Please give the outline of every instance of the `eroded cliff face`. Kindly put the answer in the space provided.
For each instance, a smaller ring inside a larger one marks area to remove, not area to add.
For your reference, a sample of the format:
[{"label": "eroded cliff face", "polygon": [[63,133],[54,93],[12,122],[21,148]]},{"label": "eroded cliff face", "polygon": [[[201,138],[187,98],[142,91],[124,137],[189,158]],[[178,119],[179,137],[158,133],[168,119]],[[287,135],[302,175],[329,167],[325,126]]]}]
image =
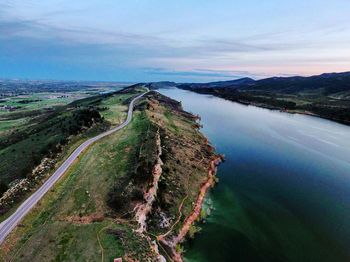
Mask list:
[{"label": "eroded cliff face", "polygon": [[[189,229],[193,223],[199,219],[201,209],[206,193],[215,182],[216,166],[221,158],[216,156],[213,148],[199,130],[199,118],[183,110],[181,103],[151,91],[137,108],[147,121],[147,133],[141,134],[143,138],[136,159],[134,169],[124,181],[120,181],[114,188],[114,198],[110,202],[119,218],[126,218],[134,233],[149,243],[149,250],[142,255],[134,258],[141,261],[146,259],[160,261],[172,260],[182,261],[181,253],[178,247],[185,239]],[[132,255],[126,254],[126,259],[133,259]]]},{"label": "eroded cliff face", "polygon": [[161,159],[162,150],[161,145],[161,141],[159,133],[159,129],[158,128],[155,139],[156,141],[157,153],[156,162],[152,169],[152,176],[153,180],[149,188],[144,192],[143,197],[144,198],[143,202],[138,204],[134,209],[136,213],[135,218],[139,225],[139,228],[135,231],[142,234],[147,230],[147,224],[146,222],[148,214],[152,211],[152,207],[155,200],[156,200],[158,188],[159,180],[162,174],[162,167],[163,163]]},{"label": "eroded cliff face", "polygon": [[164,245],[170,250],[172,259],[177,262],[181,262],[183,261],[181,252],[177,249],[178,245],[182,243],[185,239],[191,227],[196,221],[200,219],[200,215],[205,197],[208,191],[215,183],[215,177],[218,164],[223,160],[223,156],[215,156],[210,163],[208,170],[208,175],[207,180],[201,185],[195,204],[194,202],[194,207],[191,213],[185,220],[182,224],[177,234],[171,237],[166,234],[158,236],[157,239],[159,241]]}]

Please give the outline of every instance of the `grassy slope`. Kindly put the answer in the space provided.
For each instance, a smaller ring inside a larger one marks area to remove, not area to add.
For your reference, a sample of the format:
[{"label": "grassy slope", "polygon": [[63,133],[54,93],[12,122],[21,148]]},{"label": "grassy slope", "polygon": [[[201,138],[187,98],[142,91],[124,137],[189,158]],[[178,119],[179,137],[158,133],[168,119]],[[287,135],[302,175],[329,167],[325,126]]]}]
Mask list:
[{"label": "grassy slope", "polygon": [[[70,129],[78,128],[76,126],[78,119],[77,115],[80,109],[88,107],[90,103],[94,104],[93,98],[88,98],[74,103],[75,108],[66,107],[68,108],[59,109],[53,113],[45,113],[37,117],[25,117],[16,119],[0,121],[0,133],[2,136],[0,140],[4,145],[0,147],[0,179],[8,183],[18,178],[22,178],[29,174],[31,171],[47,153],[49,146],[54,147],[55,145],[68,138],[72,133]],[[106,124],[115,125],[121,122],[125,117],[127,107],[123,104],[131,95],[122,94],[117,97],[110,97],[102,101],[101,105],[97,103],[97,107],[114,105],[113,107],[101,112],[101,115],[105,117],[105,124],[101,125],[88,132],[79,132],[78,136],[70,137],[70,142],[68,146],[75,143],[77,140],[81,140],[99,133]],[[16,164],[19,160],[21,164]]]},{"label": "grassy slope", "polygon": [[[24,221],[25,227],[18,228],[12,236],[12,240],[22,235],[18,247],[22,248],[16,256],[16,261],[26,260],[43,261],[53,260],[58,261],[66,260],[71,261],[99,261],[101,257],[99,239],[104,250],[105,261],[110,261],[112,257],[122,255],[118,249],[121,244],[111,235],[102,230],[105,227],[112,228],[125,227],[116,225],[111,218],[105,218],[104,221],[86,224],[78,222],[71,222],[76,217],[87,217],[97,213],[108,216],[108,209],[106,205],[107,194],[115,180],[123,176],[133,163],[132,159],[127,159],[131,154],[124,154],[136,149],[132,146],[138,143],[139,133],[144,129],[144,122],[139,114],[129,127],[106,138],[92,146],[80,159],[56,188],[54,192],[50,192],[31,216]],[[18,249],[14,248],[6,255],[6,259],[14,255]],[[138,240],[135,238],[135,245],[139,245]],[[127,233],[131,233],[128,228]]]},{"label": "grassy slope", "polygon": [[113,125],[115,125],[119,124],[125,119],[126,115],[125,106],[124,102],[128,100],[131,96],[130,94],[121,94],[117,96],[113,96],[107,99],[102,100],[100,104],[98,105],[101,107],[107,107],[108,109],[101,112],[101,115],[108,121]]},{"label": "grassy slope", "polygon": [[[41,185],[46,178],[51,173],[65,160],[68,155],[84,141],[88,138],[94,136],[103,131],[106,126],[110,125],[114,126],[122,122],[126,117],[128,106],[128,99],[135,95],[135,92],[131,92],[127,94],[119,93],[119,92],[114,95],[110,94],[102,97],[104,99],[94,97],[81,100],[73,103],[74,107],[87,107],[92,104],[100,108],[99,103],[103,102],[103,107],[113,104],[113,108],[107,108],[99,113],[105,118],[103,125],[97,125],[74,136],[71,136],[68,143],[62,148],[62,152],[55,157],[56,164],[53,168],[49,169],[45,176],[31,183],[31,188],[35,188]],[[51,131],[47,133],[47,129],[44,129],[39,136],[36,133],[28,138],[13,144],[0,150],[0,169],[1,173],[0,180],[5,178],[9,174],[13,175],[7,179],[11,182],[16,176],[16,172],[9,172],[8,165],[12,165],[10,170],[16,170],[17,174],[23,174],[23,169],[27,168],[29,173],[30,168],[27,167],[30,166],[35,167],[34,158],[35,156],[38,160],[43,155],[36,153],[42,148],[47,148],[47,144],[53,140],[54,142],[60,139],[60,134],[57,129],[53,128],[49,123],[45,123]],[[17,195],[14,203],[7,205],[1,206],[1,212],[0,221],[6,219],[19,204],[24,199],[31,193],[27,191]],[[32,129],[37,129],[38,125],[34,122],[24,128],[25,130]],[[63,118],[60,112],[59,117]],[[136,92],[140,92],[143,90],[138,90]],[[64,114],[68,113],[62,110]],[[115,113],[109,114],[110,111]],[[106,116],[107,113],[111,116]],[[43,141],[42,144],[38,142]]]},{"label": "grassy slope", "polygon": [[24,117],[24,118],[17,119],[11,120],[0,120],[0,135],[4,135],[5,132],[11,130],[15,128],[20,128],[28,122],[28,119]]},{"label": "grassy slope", "polygon": [[[171,107],[155,105],[150,109],[146,110],[143,104],[136,113],[131,125],[91,146],[58,184],[23,222],[23,226],[16,229],[1,247],[1,256],[3,260],[26,261],[102,261],[102,249],[104,261],[109,261],[113,258],[128,255],[142,261],[146,257],[153,257],[149,252],[149,244],[146,239],[140,237],[131,231],[137,227],[132,215],[125,219],[125,214],[112,209],[107,204],[108,195],[118,181],[129,179],[139,160],[140,145],[144,143],[142,134],[156,124],[161,129],[164,168],[159,191],[159,197],[155,206],[157,210],[161,209],[166,215],[172,218],[171,222],[175,223],[179,215],[179,206],[184,202],[180,222],[190,213],[200,184],[206,177],[207,172],[206,165],[210,156],[202,153],[207,151],[205,139],[193,126],[194,122],[183,113],[174,111]],[[158,211],[154,211],[149,220],[150,233],[155,234],[165,233],[170,227],[161,229],[157,226],[159,223],[157,215]],[[178,223],[172,228],[174,235],[182,223]],[[116,101],[109,100],[104,103],[111,103]]]}]

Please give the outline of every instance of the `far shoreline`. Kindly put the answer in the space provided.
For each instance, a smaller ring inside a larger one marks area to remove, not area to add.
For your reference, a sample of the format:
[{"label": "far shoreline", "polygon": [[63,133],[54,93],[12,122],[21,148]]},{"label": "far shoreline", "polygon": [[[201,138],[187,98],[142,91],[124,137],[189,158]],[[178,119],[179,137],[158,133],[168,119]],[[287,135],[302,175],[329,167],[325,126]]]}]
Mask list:
[{"label": "far shoreline", "polygon": [[332,118],[324,116],[308,111],[304,111],[296,109],[295,110],[289,109],[285,109],[263,104],[252,102],[237,100],[230,99],[224,96],[217,95],[212,93],[199,92],[191,89],[187,89],[176,87],[175,88],[192,92],[202,95],[211,95],[211,96],[223,99],[227,101],[234,102],[242,105],[249,106],[253,106],[259,108],[267,109],[273,111],[278,111],[284,113],[295,115],[295,114],[309,116],[319,118],[325,120],[331,121],[332,122],[350,127],[350,121],[346,121],[335,118]]}]

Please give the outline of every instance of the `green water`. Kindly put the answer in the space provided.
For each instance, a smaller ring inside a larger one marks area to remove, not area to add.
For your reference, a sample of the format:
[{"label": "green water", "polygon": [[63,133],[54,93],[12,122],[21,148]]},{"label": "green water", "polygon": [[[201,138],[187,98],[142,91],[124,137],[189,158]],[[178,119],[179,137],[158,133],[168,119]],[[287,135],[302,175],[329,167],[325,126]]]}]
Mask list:
[{"label": "green water", "polygon": [[202,231],[192,240],[186,243],[185,261],[341,261],[350,261],[350,128],[333,122],[308,116],[294,115],[243,105],[217,98],[176,89],[163,89],[162,93],[182,102],[185,109],[202,116],[203,131],[219,152],[225,154],[227,160],[219,168],[218,174],[220,181],[217,187],[209,195],[215,209],[202,227]]}]

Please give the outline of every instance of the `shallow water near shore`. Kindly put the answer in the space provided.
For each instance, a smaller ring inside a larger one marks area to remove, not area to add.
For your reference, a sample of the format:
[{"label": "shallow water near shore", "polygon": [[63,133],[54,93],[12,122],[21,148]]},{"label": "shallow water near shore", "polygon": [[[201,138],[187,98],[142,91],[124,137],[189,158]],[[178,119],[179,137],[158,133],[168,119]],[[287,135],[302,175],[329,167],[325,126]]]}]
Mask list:
[{"label": "shallow water near shore", "polygon": [[202,131],[216,148],[217,152],[225,154],[226,160],[218,169],[219,184],[208,194],[215,209],[202,227],[202,232],[186,244],[185,261],[346,261],[350,261],[350,127],[315,117],[291,114],[243,105],[218,98],[173,88],[158,90],[163,94],[182,102],[184,109],[201,116],[203,127]]}]

